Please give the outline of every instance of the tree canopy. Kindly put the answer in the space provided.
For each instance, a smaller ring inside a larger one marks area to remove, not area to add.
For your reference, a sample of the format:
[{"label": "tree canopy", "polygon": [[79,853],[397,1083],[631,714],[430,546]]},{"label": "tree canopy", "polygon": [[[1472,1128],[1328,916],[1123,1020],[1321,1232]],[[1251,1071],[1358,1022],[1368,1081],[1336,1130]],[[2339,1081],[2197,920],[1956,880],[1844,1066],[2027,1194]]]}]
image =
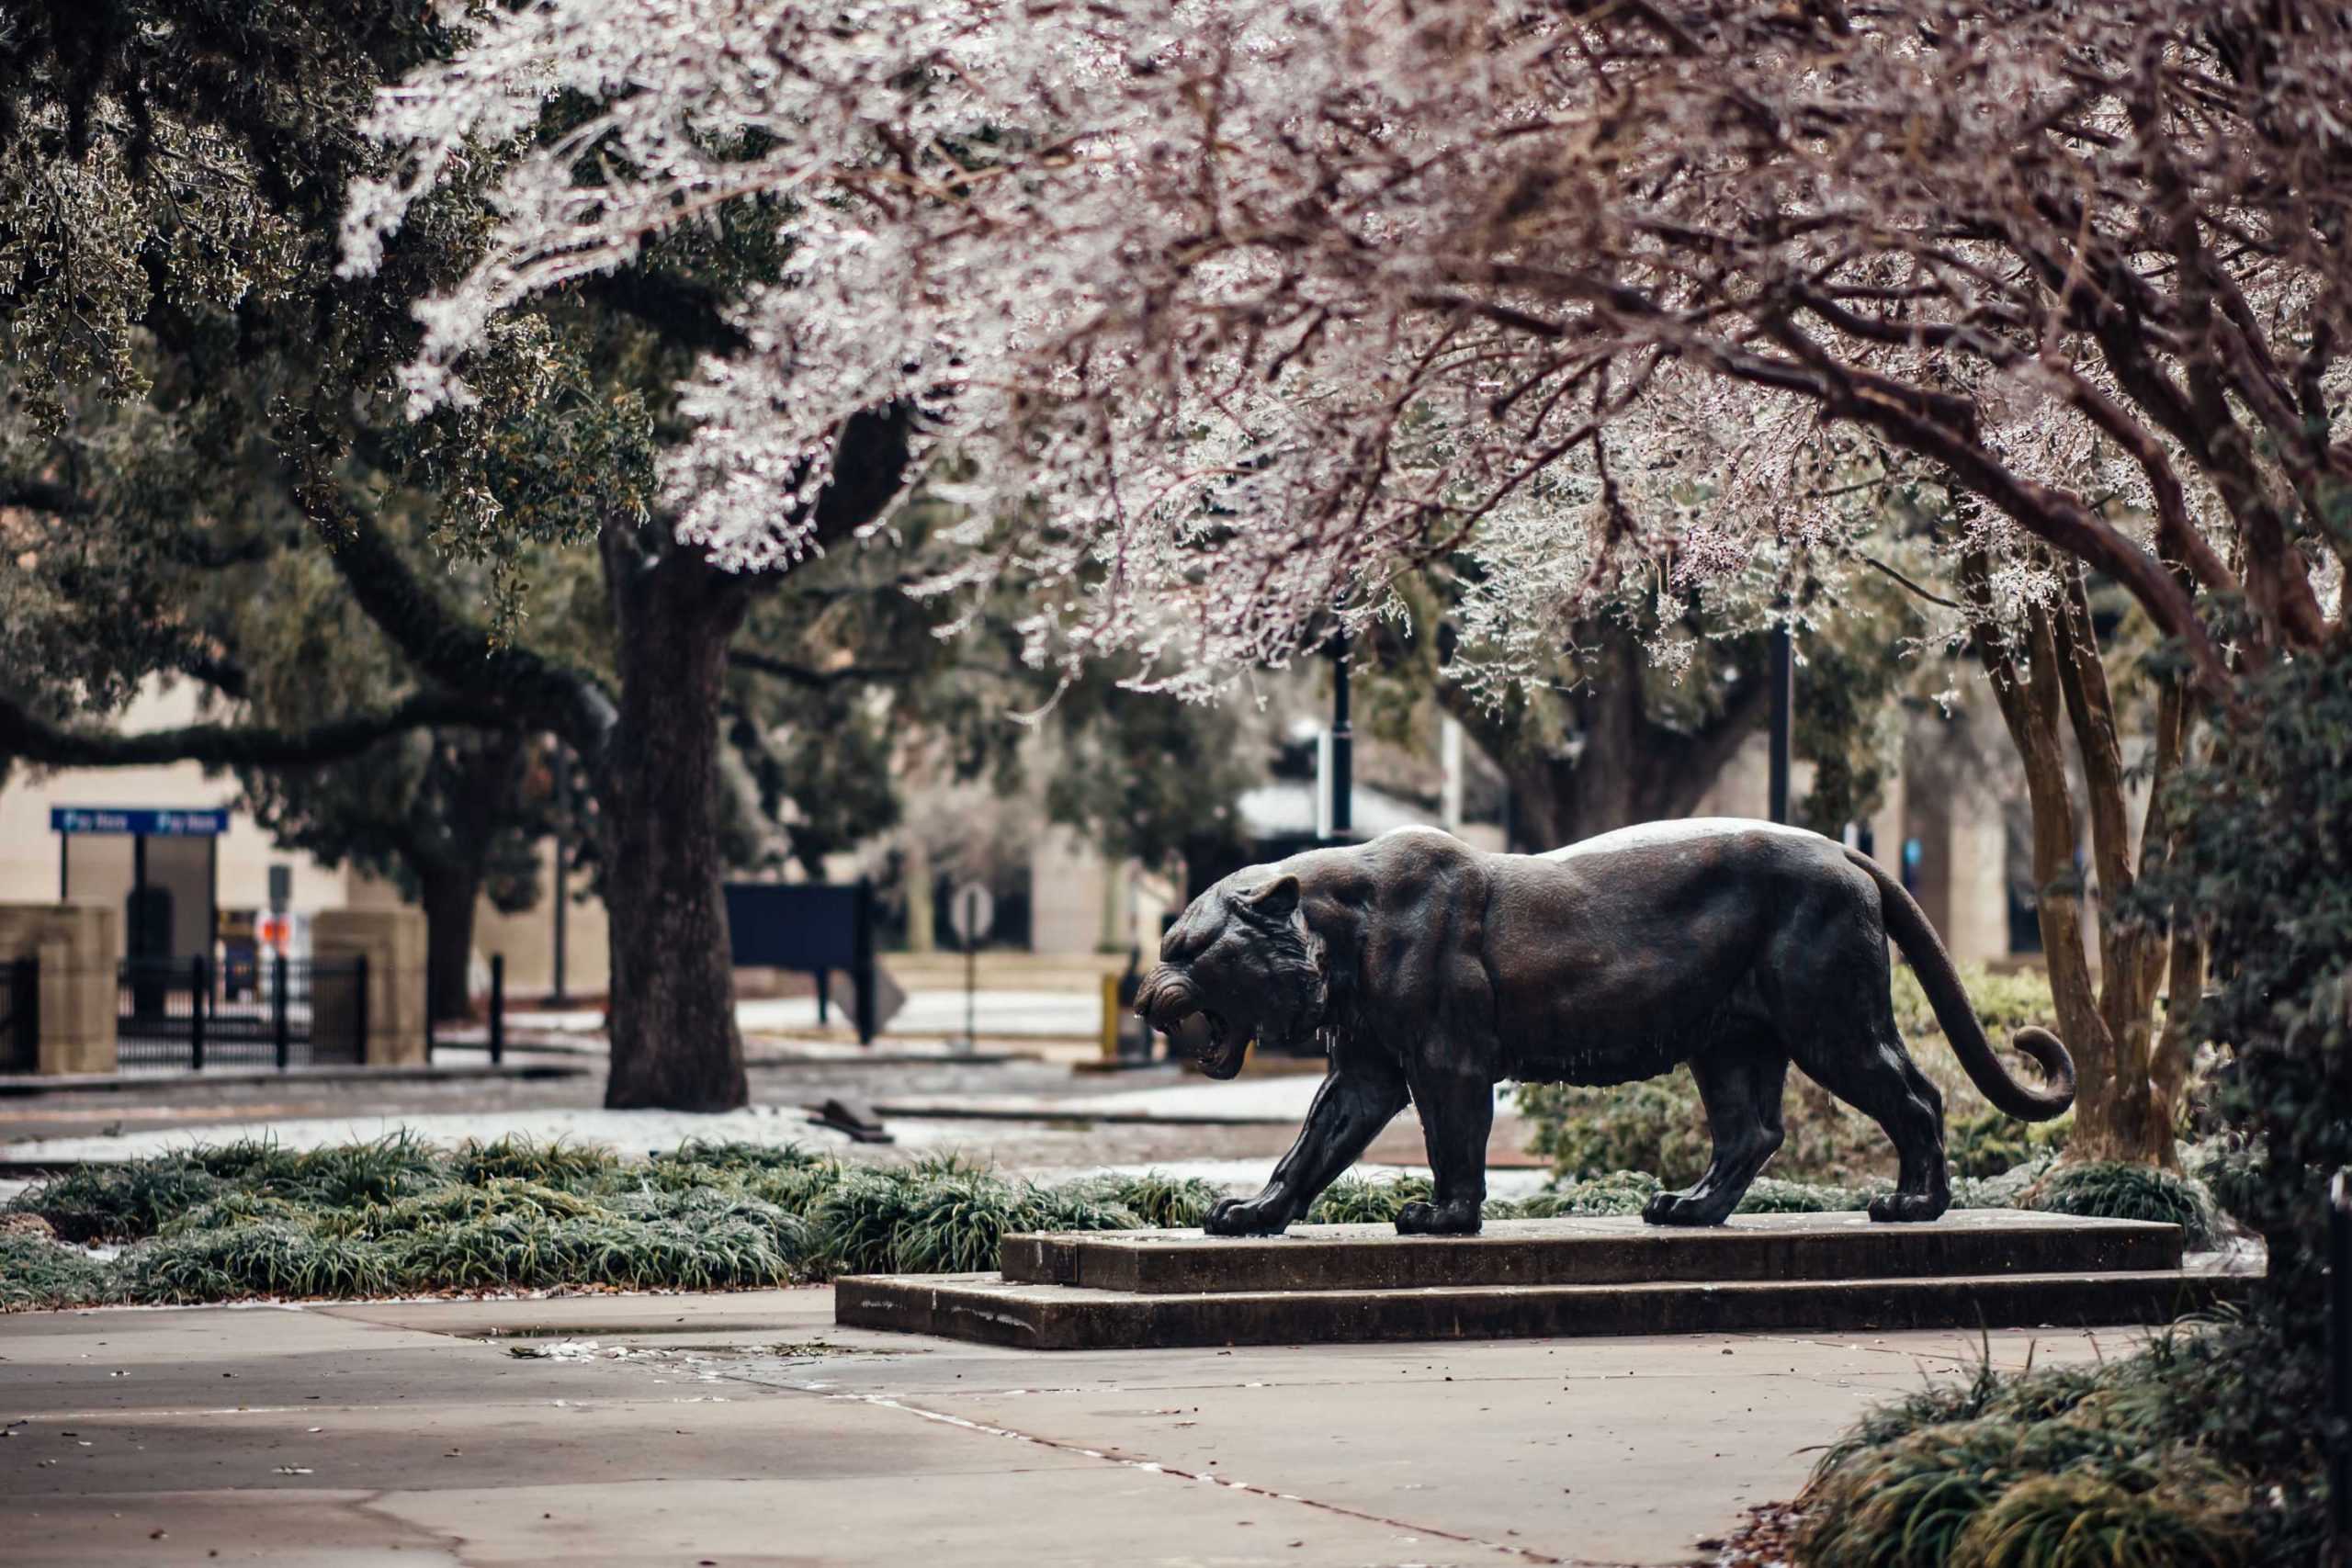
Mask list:
[{"label": "tree canopy", "polygon": [[702,0],[647,14],[614,0],[556,0],[483,20],[469,47],[382,98],[371,126],[401,161],[396,178],[361,187],[345,229],[345,267],[365,273],[426,200],[534,123],[537,85],[597,105],[565,138],[538,143],[496,176],[499,219],[466,282],[434,304],[408,382],[420,410],[463,401],[503,311],[751,192],[776,197],[788,268],[740,301],[744,352],[703,360],[681,395],[696,432],[664,478],[684,533],[738,565],[791,557],[808,542],[787,502],[820,475],[858,411],[901,400],[925,410],[924,437],[972,462],[976,546],[999,525],[1018,541],[975,551],[961,581],[1016,561],[1085,589],[1030,629],[1037,657],[1082,657],[1111,641],[1188,655],[1176,683],[1219,663],[1283,656],[1334,600],[1375,617],[1397,562],[1472,549],[1492,564],[1494,628],[1547,637],[1549,619],[1636,570],[1689,589],[1838,537],[1875,488],[1930,484],[1950,493],[1963,536],[2018,563],[2003,590],[2054,603],[2031,543],[2079,558],[2127,587],[2211,692],[2229,685],[2222,641],[2191,605],[2194,588],[2248,606],[2232,646],[2250,659],[2341,639],[2351,453],[2332,434],[2345,376],[2342,247],[2352,22],[2328,9],[2150,0],[2095,7],[1916,0],[1872,7],[1722,0],[1509,12],[1464,0],[1171,0],[1113,8],[884,2],[854,17]]}]

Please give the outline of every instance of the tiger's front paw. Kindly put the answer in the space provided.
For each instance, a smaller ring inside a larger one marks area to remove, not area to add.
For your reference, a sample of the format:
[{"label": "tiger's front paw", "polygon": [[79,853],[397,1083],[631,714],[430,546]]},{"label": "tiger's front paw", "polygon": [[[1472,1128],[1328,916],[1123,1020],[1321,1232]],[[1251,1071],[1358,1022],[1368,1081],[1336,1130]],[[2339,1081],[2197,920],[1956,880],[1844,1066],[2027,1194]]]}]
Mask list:
[{"label": "tiger's front paw", "polygon": [[1436,1204],[1416,1201],[1406,1204],[1397,1213],[1396,1226],[1399,1235],[1477,1235],[1481,1229],[1482,1215],[1478,1205],[1461,1203]]},{"label": "tiger's front paw", "polygon": [[1271,1207],[1259,1199],[1248,1200],[1227,1197],[1216,1203],[1205,1217],[1203,1229],[1206,1235],[1234,1236],[1271,1235],[1279,1234],[1287,1228],[1289,1215]]}]

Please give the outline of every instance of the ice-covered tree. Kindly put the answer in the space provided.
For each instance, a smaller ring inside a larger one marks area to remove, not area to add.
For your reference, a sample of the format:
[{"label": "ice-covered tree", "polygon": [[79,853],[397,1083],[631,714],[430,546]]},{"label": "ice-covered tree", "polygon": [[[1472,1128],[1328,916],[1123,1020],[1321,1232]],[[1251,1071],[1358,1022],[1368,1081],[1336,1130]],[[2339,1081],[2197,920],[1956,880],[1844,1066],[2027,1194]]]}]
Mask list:
[{"label": "ice-covered tree", "polygon": [[[1397,568],[1448,557],[1474,567],[1463,628],[1503,682],[1543,675],[1569,626],[1631,585],[1675,626],[1675,599],[1758,575],[1780,599],[1847,569],[1856,529],[1893,497],[1934,515],[2014,733],[2046,784],[2063,714],[2093,773],[2095,855],[2109,897],[2132,879],[2111,703],[2081,618],[2085,570],[2118,583],[2182,657],[2157,761],[2174,766],[2194,709],[2240,710],[2238,671],[2346,644],[2352,451],[2333,428],[2346,384],[2344,231],[2352,188],[2352,17],[2263,0],[2127,0],[2091,7],[2010,0],[1681,0],[1501,8],[1483,0],[1154,0],[1102,8],[1043,0],[888,0],[816,8],[733,0],[546,0],[471,16],[471,44],[380,98],[371,128],[396,162],[347,211],[343,265],[363,276],[435,191],[487,178],[498,218],[469,276],[430,305],[406,383],[416,412],[462,404],[506,314],[756,197],[772,203],[785,265],[729,309],[739,341],[703,357],[679,397],[693,429],[662,481],[680,533],[727,570],[767,570],[818,545],[809,502],[872,410],[917,410],[914,454],[955,476],[968,551],[937,583],[968,590],[1010,569],[1067,585],[1024,629],[1041,666],[1133,649],[1149,683],[1194,688],[1236,664],[1288,658],[1333,607],[1360,624],[1392,611]],[[2160,942],[2107,953],[2120,1011],[2069,1019],[2097,1037],[2086,1072],[2141,1078]]]}]

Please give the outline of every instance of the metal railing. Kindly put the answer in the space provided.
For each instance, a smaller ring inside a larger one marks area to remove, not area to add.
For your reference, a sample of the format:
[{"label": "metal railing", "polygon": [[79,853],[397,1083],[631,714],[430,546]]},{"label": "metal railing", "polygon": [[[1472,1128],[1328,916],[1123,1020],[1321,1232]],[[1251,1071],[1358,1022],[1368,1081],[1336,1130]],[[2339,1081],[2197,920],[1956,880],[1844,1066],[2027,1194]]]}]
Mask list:
[{"label": "metal railing", "polygon": [[365,1060],[368,1006],[368,967],[365,954],[343,959],[290,959],[274,956],[222,965],[200,955],[183,959],[126,958],[118,967],[117,1061],[125,1069],[180,1068],[199,1071],[209,1066],[277,1066],[359,1063]]}]

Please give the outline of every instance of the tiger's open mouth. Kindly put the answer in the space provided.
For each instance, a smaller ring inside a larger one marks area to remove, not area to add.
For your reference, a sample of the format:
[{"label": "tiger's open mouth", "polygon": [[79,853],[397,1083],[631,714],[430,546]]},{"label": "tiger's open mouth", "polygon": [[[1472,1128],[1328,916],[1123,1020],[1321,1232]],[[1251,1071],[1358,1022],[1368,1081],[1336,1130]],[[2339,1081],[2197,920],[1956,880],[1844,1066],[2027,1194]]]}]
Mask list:
[{"label": "tiger's open mouth", "polygon": [[1253,1031],[1235,1031],[1223,1015],[1212,1010],[1204,1010],[1201,1014],[1206,1029],[1207,1041],[1198,1053],[1198,1064],[1207,1076],[1219,1079],[1234,1077],[1243,1064]]}]

